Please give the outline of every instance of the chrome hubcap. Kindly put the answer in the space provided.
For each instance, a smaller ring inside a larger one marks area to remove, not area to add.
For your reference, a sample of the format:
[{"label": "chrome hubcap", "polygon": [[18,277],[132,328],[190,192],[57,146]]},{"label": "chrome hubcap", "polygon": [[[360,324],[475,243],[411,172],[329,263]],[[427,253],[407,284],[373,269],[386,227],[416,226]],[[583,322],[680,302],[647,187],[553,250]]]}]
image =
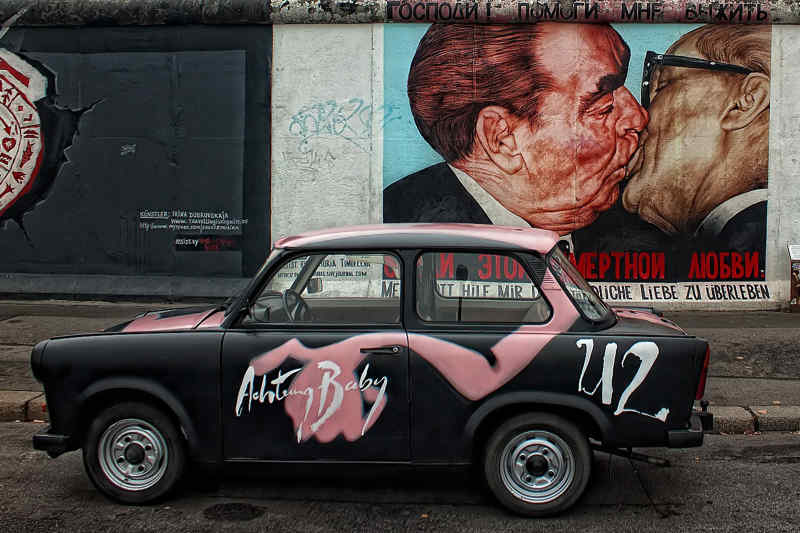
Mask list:
[{"label": "chrome hubcap", "polygon": [[154,426],[140,419],[124,419],[116,422],[107,428],[101,436],[98,446],[98,454],[101,470],[109,481],[123,490],[134,491],[146,490],[156,484],[163,476],[166,470],[168,456],[165,438]]},{"label": "chrome hubcap", "polygon": [[510,441],[503,450],[501,457],[501,478],[505,487],[518,498],[529,503],[548,503],[562,495],[570,487],[575,475],[575,460],[571,449],[561,437],[548,431],[534,430],[524,432]]}]

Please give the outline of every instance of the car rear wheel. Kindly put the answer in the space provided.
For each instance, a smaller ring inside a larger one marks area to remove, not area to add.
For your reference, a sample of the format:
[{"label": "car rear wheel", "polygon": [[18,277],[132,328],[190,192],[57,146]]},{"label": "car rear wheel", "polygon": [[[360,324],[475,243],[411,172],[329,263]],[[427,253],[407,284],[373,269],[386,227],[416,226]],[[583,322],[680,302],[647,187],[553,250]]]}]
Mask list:
[{"label": "car rear wheel", "polygon": [[549,413],[530,413],[514,417],[501,424],[488,440],[484,458],[484,472],[489,488],[501,503],[512,511],[528,516],[546,516],[562,512],[576,503],[586,489],[591,471],[591,451],[585,434],[571,421]]},{"label": "car rear wheel", "polygon": [[175,424],[164,413],[152,406],[142,403],[127,402],[115,405],[101,412],[90,424],[83,448],[84,465],[88,475],[94,484],[103,494],[119,502],[131,504],[145,504],[166,496],[175,486],[182,476],[186,460],[186,454],[183,440]]}]

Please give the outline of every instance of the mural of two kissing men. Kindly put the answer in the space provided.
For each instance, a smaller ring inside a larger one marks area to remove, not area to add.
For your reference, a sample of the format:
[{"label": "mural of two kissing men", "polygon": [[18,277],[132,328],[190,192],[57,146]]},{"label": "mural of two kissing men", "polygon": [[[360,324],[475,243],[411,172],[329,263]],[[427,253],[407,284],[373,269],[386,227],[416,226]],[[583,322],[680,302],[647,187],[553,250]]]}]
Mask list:
[{"label": "mural of two kissing men", "polygon": [[[647,50],[647,38],[633,49],[622,36],[620,26],[542,23],[527,25],[487,26],[432,24],[420,40],[408,72],[407,94],[414,123],[422,136],[444,161],[386,184],[384,191],[384,222],[420,222],[439,221],[526,225],[556,231],[571,241],[576,263],[588,279],[602,281],[662,281],[763,280],[766,236],[771,33],[769,26],[705,25],[685,31],[665,49]],[[629,69],[642,65],[642,75],[629,76]],[[643,271],[640,255],[648,255],[647,273]]]}]

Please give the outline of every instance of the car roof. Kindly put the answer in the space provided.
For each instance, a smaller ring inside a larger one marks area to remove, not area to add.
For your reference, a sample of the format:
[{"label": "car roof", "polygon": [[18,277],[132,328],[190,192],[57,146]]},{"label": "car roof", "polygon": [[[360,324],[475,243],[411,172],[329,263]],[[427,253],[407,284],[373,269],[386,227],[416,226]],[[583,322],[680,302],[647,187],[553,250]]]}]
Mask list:
[{"label": "car roof", "polygon": [[293,249],[386,249],[409,248],[466,248],[483,247],[513,250],[524,249],[537,251],[544,254],[551,250],[558,240],[560,235],[552,231],[530,228],[477,224],[437,223],[414,223],[412,224],[387,224],[340,227],[309,232],[283,238],[274,243],[276,248]]}]

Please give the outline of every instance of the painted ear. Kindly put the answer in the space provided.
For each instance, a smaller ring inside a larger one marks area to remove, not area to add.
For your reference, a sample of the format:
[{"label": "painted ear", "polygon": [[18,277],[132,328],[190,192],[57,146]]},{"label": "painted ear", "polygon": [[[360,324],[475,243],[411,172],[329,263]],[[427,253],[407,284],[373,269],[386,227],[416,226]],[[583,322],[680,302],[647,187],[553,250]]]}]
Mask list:
[{"label": "painted ear", "polygon": [[506,174],[515,174],[522,168],[524,161],[518,150],[516,140],[511,126],[515,120],[514,115],[504,108],[497,106],[489,106],[480,111],[476,125],[476,134],[477,140],[489,158]]},{"label": "painted ear", "polygon": [[761,73],[751,73],[745,77],[735,89],[729,105],[726,109],[722,118],[721,125],[724,130],[732,131],[746,127],[758,118],[764,111],[769,109],[770,103],[770,82],[769,77]]}]

